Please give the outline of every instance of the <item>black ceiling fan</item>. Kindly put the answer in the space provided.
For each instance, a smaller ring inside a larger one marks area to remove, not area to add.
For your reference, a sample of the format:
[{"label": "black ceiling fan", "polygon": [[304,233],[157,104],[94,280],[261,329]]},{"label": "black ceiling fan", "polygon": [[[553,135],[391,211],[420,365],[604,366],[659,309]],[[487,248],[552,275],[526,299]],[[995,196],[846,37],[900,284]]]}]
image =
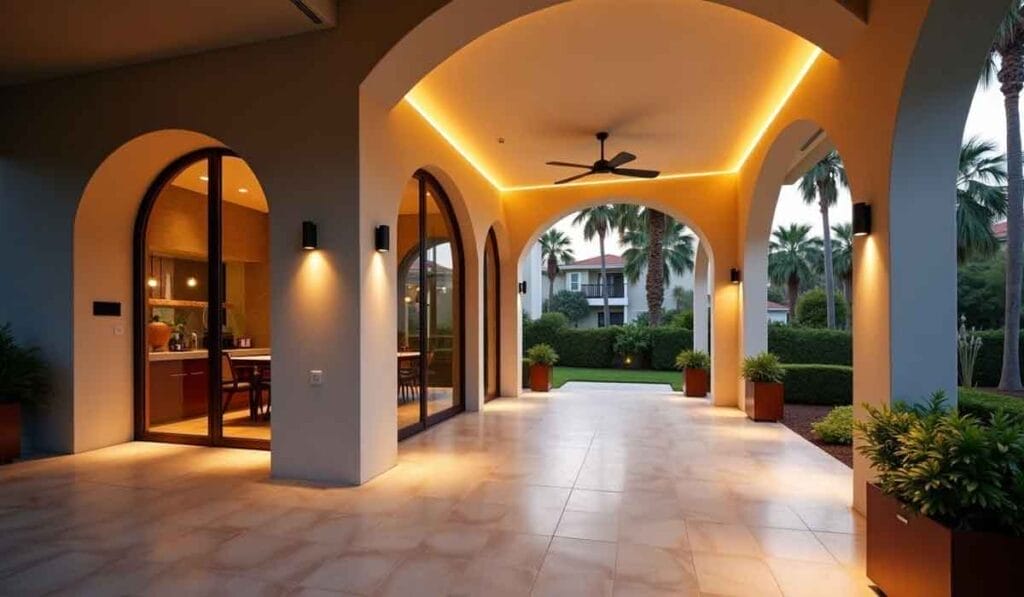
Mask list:
[{"label": "black ceiling fan", "polygon": [[588,170],[586,172],[553,182],[556,184],[563,184],[595,174],[613,174],[623,176],[642,178],[655,178],[660,175],[660,171],[638,169],[622,168],[621,166],[635,160],[636,156],[627,152],[620,152],[609,160],[605,160],[605,141],[609,138],[609,133],[601,131],[595,135],[600,143],[600,159],[589,165],[557,161],[546,162],[547,165],[581,168]]}]

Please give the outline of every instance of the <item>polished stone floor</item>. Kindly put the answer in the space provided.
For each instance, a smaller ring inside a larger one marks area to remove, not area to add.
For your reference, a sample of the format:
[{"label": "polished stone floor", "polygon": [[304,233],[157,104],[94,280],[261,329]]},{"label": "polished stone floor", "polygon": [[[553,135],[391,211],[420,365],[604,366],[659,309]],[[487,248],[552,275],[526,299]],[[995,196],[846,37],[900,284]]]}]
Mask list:
[{"label": "polished stone floor", "polygon": [[570,384],[560,391],[490,402],[483,413],[466,413],[401,444],[398,466],[361,488],[324,488],[268,480],[269,454],[264,452],[133,443],[78,455],[0,466],[0,595],[529,595],[870,595],[863,573],[863,519],[850,511],[851,471],[781,425],[749,423],[738,410],[711,407],[657,386]]}]

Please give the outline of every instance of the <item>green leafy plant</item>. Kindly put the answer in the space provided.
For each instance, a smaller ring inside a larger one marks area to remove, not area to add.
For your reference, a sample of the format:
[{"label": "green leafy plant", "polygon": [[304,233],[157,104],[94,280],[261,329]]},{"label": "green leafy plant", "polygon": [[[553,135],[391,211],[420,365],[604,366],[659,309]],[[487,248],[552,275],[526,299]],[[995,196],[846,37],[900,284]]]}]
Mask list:
[{"label": "green leafy plant", "polygon": [[702,351],[684,350],[677,355],[675,363],[678,369],[691,369],[710,370],[710,357],[707,353]]},{"label": "green leafy plant", "polygon": [[589,315],[590,311],[590,306],[586,297],[583,293],[566,290],[562,290],[554,294],[547,304],[548,314],[559,313],[564,315],[568,322],[575,326]]},{"label": "green leafy plant", "polygon": [[15,341],[10,324],[0,327],[0,401],[18,402],[24,406],[44,405],[50,389],[50,380],[48,367],[37,347],[24,347]]},{"label": "green leafy plant", "polygon": [[[827,304],[825,292],[821,289],[813,289],[800,296],[796,306],[796,323],[802,326],[814,328],[827,328]],[[847,305],[841,294],[837,293],[834,296],[834,310],[837,326],[845,326],[847,311]]]},{"label": "green leafy plant", "polygon": [[785,376],[786,372],[777,356],[769,352],[763,352],[756,355],[744,358],[742,366],[742,376],[749,381],[754,382],[758,382],[781,383]]},{"label": "green leafy plant", "polygon": [[559,357],[553,347],[547,344],[538,344],[529,348],[526,353],[526,358],[530,365],[537,365],[552,366],[558,361]]},{"label": "green leafy plant", "polygon": [[986,422],[946,407],[943,392],[937,392],[924,405],[910,406],[900,403],[891,408],[866,405],[867,419],[853,424],[857,434],[863,441],[857,450],[869,460],[877,474],[877,484],[883,492],[896,498],[909,508],[955,529],[999,532],[1024,536],[1024,420],[997,411]]},{"label": "green leafy plant", "polygon": [[851,445],[853,440],[853,405],[834,407],[824,418],[811,424],[813,430],[826,444]]},{"label": "green leafy plant", "polygon": [[640,355],[649,348],[651,339],[650,329],[646,326],[634,324],[630,324],[622,327],[621,331],[615,342],[615,351],[617,355],[624,357],[636,357]]}]

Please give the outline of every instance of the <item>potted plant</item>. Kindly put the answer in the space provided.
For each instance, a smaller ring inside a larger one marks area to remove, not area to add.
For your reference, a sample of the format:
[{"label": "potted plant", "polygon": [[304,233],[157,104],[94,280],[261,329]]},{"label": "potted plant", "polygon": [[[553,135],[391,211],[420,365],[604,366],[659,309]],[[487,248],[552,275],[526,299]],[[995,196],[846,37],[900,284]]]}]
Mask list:
[{"label": "potted plant", "polygon": [[677,355],[675,363],[677,368],[683,370],[685,397],[705,397],[708,391],[709,383],[710,357],[707,353],[702,351],[684,350]]},{"label": "potted plant", "polygon": [[548,392],[551,388],[552,369],[559,357],[555,350],[548,344],[541,343],[533,346],[527,350],[526,357],[529,364],[530,389],[534,391]]},{"label": "potted plant", "polygon": [[643,369],[643,356],[650,346],[650,331],[648,327],[634,323],[623,326],[616,335],[614,346],[615,353],[621,359],[621,363],[624,368]]},{"label": "potted plant", "polygon": [[989,597],[1021,595],[1024,578],[1024,476],[1024,421],[998,412],[985,421],[944,408],[942,393],[936,393],[928,404],[912,408],[899,403],[891,409],[866,406],[867,418],[854,424],[860,442],[858,450],[871,464],[878,478],[867,487],[867,576],[890,597],[980,595]]},{"label": "potted plant", "polygon": [[0,463],[7,463],[20,456],[21,450],[21,435],[22,407],[42,404],[48,390],[48,374],[46,366],[39,353],[38,349],[21,346],[15,341],[9,324],[0,327]]},{"label": "potted plant", "polygon": [[763,352],[756,355],[744,358],[742,368],[742,376],[746,379],[745,400],[745,410],[748,417],[755,421],[777,421],[783,419],[783,400],[784,392],[782,382],[785,372],[778,357],[770,352]]}]

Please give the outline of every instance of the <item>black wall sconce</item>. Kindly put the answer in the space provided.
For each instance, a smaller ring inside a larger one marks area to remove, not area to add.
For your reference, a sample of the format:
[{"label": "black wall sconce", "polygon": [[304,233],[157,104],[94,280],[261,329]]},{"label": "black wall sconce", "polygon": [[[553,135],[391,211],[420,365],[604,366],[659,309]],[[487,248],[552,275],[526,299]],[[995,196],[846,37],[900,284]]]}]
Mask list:
[{"label": "black wall sconce", "polygon": [[379,253],[388,253],[390,246],[390,229],[388,225],[377,225],[374,230],[374,240],[375,250]]},{"label": "black wall sconce", "polygon": [[317,225],[311,221],[303,221],[302,226],[302,250],[314,250],[318,248],[318,234]]},{"label": "black wall sconce", "polygon": [[852,204],[852,228],[854,236],[868,236],[871,232],[872,221],[870,204],[862,202]]},{"label": "black wall sconce", "polygon": [[527,282],[525,281],[521,281],[518,285],[518,289],[520,294],[526,294],[527,292]]},{"label": "black wall sconce", "polygon": [[739,284],[741,281],[741,272],[736,268],[730,268],[730,282],[733,284]]}]

